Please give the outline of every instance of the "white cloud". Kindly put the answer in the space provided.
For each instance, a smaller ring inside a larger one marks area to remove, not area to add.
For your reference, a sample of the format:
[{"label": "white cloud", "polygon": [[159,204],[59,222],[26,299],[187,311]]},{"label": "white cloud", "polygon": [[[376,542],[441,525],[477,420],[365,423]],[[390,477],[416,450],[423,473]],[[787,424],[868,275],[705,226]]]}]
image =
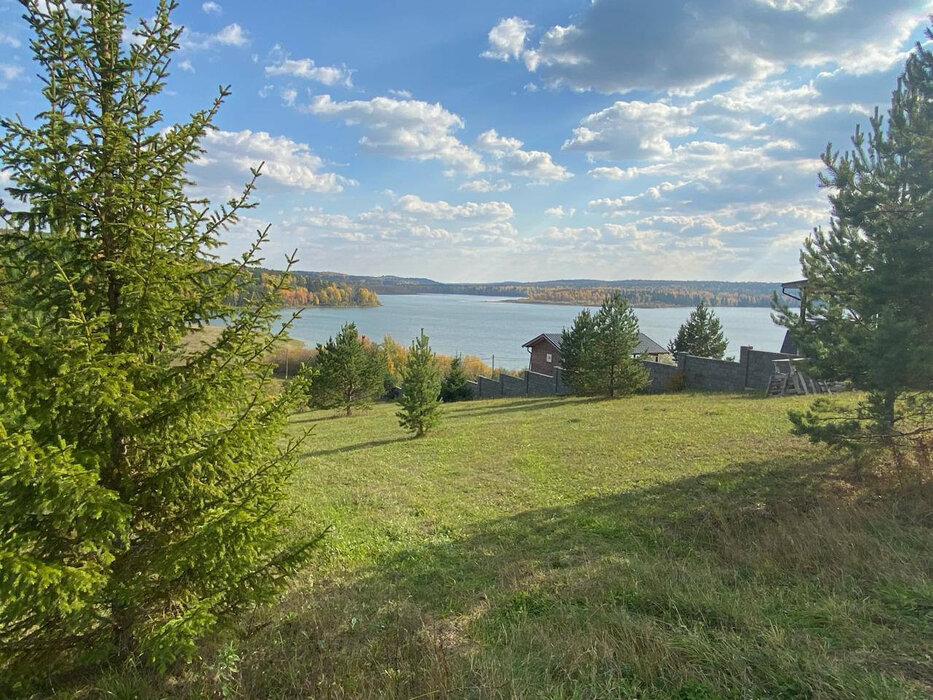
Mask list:
[{"label": "white cloud", "polygon": [[559,181],[570,179],[574,175],[564,167],[553,162],[551,155],[543,151],[531,150],[522,150],[523,142],[514,138],[500,136],[494,128],[480,134],[477,140],[477,148],[489,154],[498,168],[513,175],[528,178],[536,182]]},{"label": "white cloud", "polygon": [[13,48],[19,48],[21,45],[21,41],[16,37],[12,35],[2,31],[0,31],[0,45],[4,45],[9,46]]},{"label": "white cloud", "polygon": [[223,10],[221,5],[213,0],[211,0],[202,3],[202,11],[208,14],[214,14],[218,15],[222,14]]},{"label": "white cloud", "polygon": [[885,70],[901,60],[909,35],[925,22],[932,5],[926,0],[757,0],[708,0],[702,3],[644,3],[639,6],[638,19],[634,22],[630,3],[604,1],[592,2],[572,23],[552,26],[535,42],[531,36],[532,24],[517,16],[501,21],[490,31],[486,57],[501,60],[520,60],[548,86],[617,93],[640,89],[674,92],[692,91],[729,79],[759,79],[787,71],[791,66],[841,68],[854,74]]},{"label": "white cloud", "polygon": [[489,48],[481,55],[485,57],[507,61],[511,59],[517,59],[523,54],[528,33],[533,27],[531,23],[517,17],[503,19],[491,29],[488,35]]},{"label": "white cloud", "polygon": [[416,217],[437,220],[470,219],[505,220],[512,218],[514,211],[509,203],[500,201],[482,202],[469,202],[459,205],[453,205],[445,201],[426,201],[415,195],[404,195],[397,200],[394,209]]},{"label": "white cloud", "polygon": [[194,66],[189,59],[183,59],[178,64],[180,69],[187,72],[195,72]]},{"label": "white cloud", "polygon": [[347,124],[361,126],[364,133],[358,143],[364,150],[396,158],[424,161],[436,160],[459,172],[473,174],[481,172],[485,169],[480,155],[460,141],[453,133],[465,127],[463,120],[437,103],[381,97],[364,100],[336,101],[326,94],[314,97],[302,110],[319,117],[341,119]]},{"label": "white cloud", "polygon": [[507,202],[465,202],[457,205],[442,200],[428,201],[416,195],[407,194],[399,197],[389,209],[378,206],[354,216],[324,212],[320,210],[303,208],[281,223],[293,234],[295,242],[301,247],[309,245],[323,246],[327,249],[338,246],[342,256],[371,252],[377,243],[380,256],[398,256],[403,258],[412,254],[444,251],[444,255],[459,258],[474,258],[493,250],[515,251],[519,232],[511,222],[514,212]]},{"label": "white cloud", "polygon": [[210,34],[201,33],[186,29],[182,34],[180,41],[182,48],[189,50],[208,50],[219,47],[242,47],[248,44],[249,40],[248,33],[237,23],[233,23],[224,27],[216,33]]},{"label": "white cloud", "polygon": [[324,161],[310,151],[308,146],[283,136],[273,136],[266,132],[249,130],[237,131],[212,130],[206,133],[203,145],[206,150],[206,155],[194,163],[200,170],[199,186],[206,187],[242,180],[249,176],[250,169],[264,162],[260,186],[269,183],[285,187],[318,192],[340,192],[347,186],[357,185],[356,181],[331,172],[322,172]]},{"label": "white cloud", "polygon": [[0,63],[0,84],[2,84],[16,79],[22,75],[23,69],[21,66],[12,64]]},{"label": "white cloud", "polygon": [[511,184],[507,181],[502,179],[493,181],[483,178],[480,178],[466,181],[457,188],[460,190],[467,191],[482,192],[486,193],[491,192],[503,192],[511,189]]},{"label": "white cloud", "polygon": [[404,99],[412,99],[412,94],[410,91],[402,89],[389,89],[388,92],[392,95]]},{"label": "white cloud", "polygon": [[294,106],[295,103],[298,96],[297,90],[289,88],[282,90],[281,96],[284,103],[289,106]]},{"label": "white cloud", "polygon": [[563,204],[548,208],[544,212],[545,215],[557,218],[562,218],[570,216],[573,216],[576,211],[575,208],[564,209]]},{"label": "white cloud", "polygon": [[672,148],[669,138],[692,135],[698,128],[689,122],[693,107],[678,107],[663,102],[617,101],[612,106],[587,116],[573,131],[573,136],[563,144],[563,149],[583,151],[592,157],[616,160],[621,160],[639,157],[665,157],[671,154]]},{"label": "white cloud", "polygon": [[615,166],[599,166],[588,171],[588,175],[594,178],[601,179],[608,179],[619,180],[631,177],[628,170]]},{"label": "white cloud", "polygon": [[340,85],[352,87],[352,71],[344,66],[318,66],[311,58],[295,59],[284,58],[275,64],[266,66],[264,70],[266,76],[286,76],[315,81],[329,86]]}]

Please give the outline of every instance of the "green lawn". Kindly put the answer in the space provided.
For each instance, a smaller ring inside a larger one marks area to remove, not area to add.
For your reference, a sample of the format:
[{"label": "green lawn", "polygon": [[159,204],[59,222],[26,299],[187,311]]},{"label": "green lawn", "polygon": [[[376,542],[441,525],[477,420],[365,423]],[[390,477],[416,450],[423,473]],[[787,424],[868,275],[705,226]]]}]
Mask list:
[{"label": "green lawn", "polygon": [[[213,681],[184,681],[171,692],[182,694],[225,688],[245,697],[605,697],[684,698],[929,697],[933,684],[933,496],[920,487],[890,479],[849,478],[843,461],[789,434],[786,410],[806,405],[806,399],[686,394],[636,397],[612,401],[552,398],[472,402],[447,407],[440,429],[420,440],[408,439],[397,426],[393,406],[381,405],[347,419],[316,412],[295,416],[293,431],[313,428],[294,486],[294,503],[303,532],[331,527],[315,562],[281,603],[243,623],[250,635],[227,647],[226,663],[205,652]],[[132,682],[110,678],[110,692],[132,694]]]}]

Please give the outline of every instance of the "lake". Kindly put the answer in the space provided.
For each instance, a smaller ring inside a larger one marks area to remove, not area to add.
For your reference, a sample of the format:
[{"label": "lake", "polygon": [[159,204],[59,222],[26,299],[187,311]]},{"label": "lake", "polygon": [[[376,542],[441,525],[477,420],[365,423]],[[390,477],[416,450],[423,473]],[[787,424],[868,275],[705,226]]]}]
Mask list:
[{"label": "lake", "polygon": [[[570,325],[582,307],[557,305],[506,303],[503,298],[469,295],[421,294],[417,295],[384,295],[380,297],[383,306],[366,308],[307,308],[292,327],[291,336],[312,346],[336,334],[344,323],[354,321],[361,333],[378,342],[387,334],[406,345],[424,328],[436,353],[451,355],[476,355],[491,365],[494,354],[496,366],[511,369],[525,368],[528,363],[528,353],[521,345],[543,332],[557,332]],[[738,358],[740,345],[751,345],[760,350],[779,351],[784,335],[784,329],[772,323],[769,308],[735,307],[716,307],[715,311],[722,323],[729,345],[726,355]],[[635,308],[641,331],[665,347],[693,309],[677,308]]]}]

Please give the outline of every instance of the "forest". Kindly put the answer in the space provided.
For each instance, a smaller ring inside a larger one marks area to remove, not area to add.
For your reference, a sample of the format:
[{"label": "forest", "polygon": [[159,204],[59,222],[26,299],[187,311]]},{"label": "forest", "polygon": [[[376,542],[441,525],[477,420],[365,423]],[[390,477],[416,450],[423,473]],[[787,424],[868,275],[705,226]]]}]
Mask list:
[{"label": "forest", "polygon": [[[286,285],[280,292],[283,306],[287,308],[322,307],[372,307],[381,305],[377,294],[370,289],[359,284],[343,280],[328,279],[317,275],[299,272],[289,272]],[[255,268],[249,271],[251,278],[237,299],[237,303],[243,303],[246,298],[259,291],[271,287],[283,272],[259,268]]]},{"label": "forest", "polygon": [[669,280],[618,280],[572,279],[531,282],[510,281],[483,283],[446,283],[424,278],[410,278],[394,276],[367,276],[328,272],[301,271],[295,274],[304,278],[364,287],[376,294],[458,294],[512,297],[522,303],[549,303],[583,305],[599,305],[608,292],[618,289],[630,305],[643,308],[694,306],[703,301],[712,306],[770,307],[773,293],[780,293],[780,282],[685,281]]}]

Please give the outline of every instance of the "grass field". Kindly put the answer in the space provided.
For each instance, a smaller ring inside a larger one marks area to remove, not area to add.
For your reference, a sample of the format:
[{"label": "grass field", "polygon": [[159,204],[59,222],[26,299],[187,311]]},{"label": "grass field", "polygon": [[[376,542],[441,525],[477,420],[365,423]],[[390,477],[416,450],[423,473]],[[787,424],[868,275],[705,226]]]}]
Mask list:
[{"label": "grass field", "polygon": [[347,419],[316,412],[295,416],[292,430],[313,429],[293,489],[300,528],[309,533],[331,526],[314,562],[280,603],[244,621],[242,629],[204,651],[203,660],[158,690],[125,673],[109,675],[95,687],[109,696],[225,694],[231,697],[567,697],[714,698],[929,697],[933,692],[933,499],[924,487],[890,478],[851,477],[850,465],[790,434],[785,412],[807,400],[686,394],[636,397],[614,401],[552,398],[473,402],[448,406],[439,430],[412,441],[398,429],[393,406],[381,405]]}]

